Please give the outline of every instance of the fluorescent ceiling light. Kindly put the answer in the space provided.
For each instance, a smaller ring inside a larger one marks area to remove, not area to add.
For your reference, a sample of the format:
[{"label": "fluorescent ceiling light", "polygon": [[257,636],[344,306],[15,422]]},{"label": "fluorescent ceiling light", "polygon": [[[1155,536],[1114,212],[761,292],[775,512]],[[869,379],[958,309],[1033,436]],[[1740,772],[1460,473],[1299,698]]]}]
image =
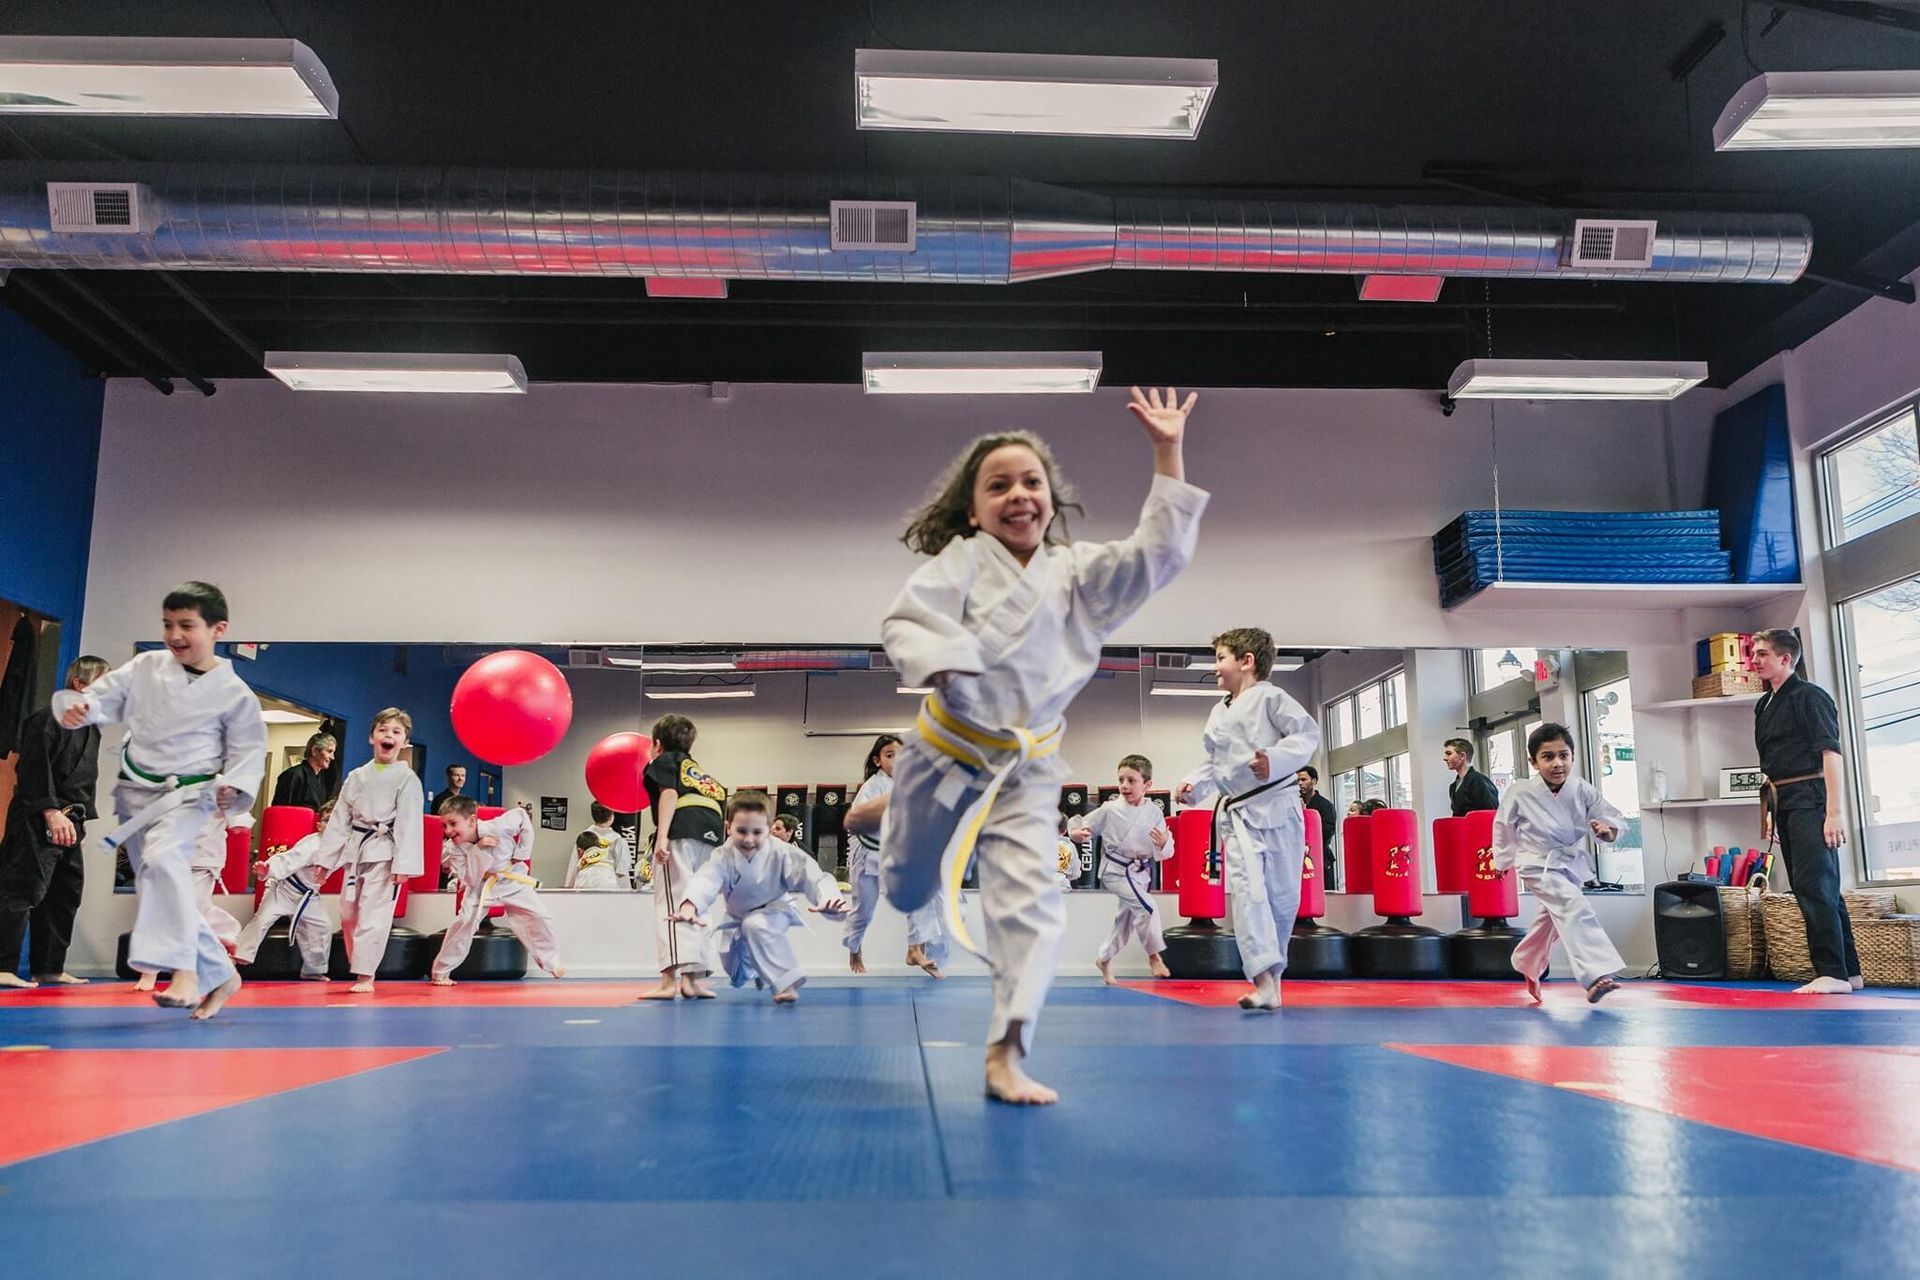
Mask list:
[{"label": "fluorescent ceiling light", "polygon": [[863,358],[863,386],[867,394],[1051,394],[1090,393],[1098,386],[1103,357],[1099,352],[1038,353],[1012,352],[953,353],[924,352],[920,353],[864,353]]},{"label": "fluorescent ceiling light", "polygon": [[263,363],[266,371],[295,390],[373,392],[525,394],[527,387],[526,372],[516,356],[506,355],[317,352],[267,352]]},{"label": "fluorescent ceiling light", "polygon": [[1196,137],[1219,80],[1215,60],[862,49],[856,51],[856,122],[859,129],[1190,139]]},{"label": "fluorescent ceiling light", "polygon": [[307,714],[276,708],[263,708],[261,714],[264,722],[272,724],[316,724],[321,722],[319,717]]},{"label": "fluorescent ceiling light", "polygon": [[1445,276],[1372,274],[1361,278],[1359,284],[1359,296],[1362,301],[1384,301],[1429,303],[1437,301],[1445,281]]},{"label": "fluorescent ceiling light", "polygon": [[1197,697],[1211,698],[1219,701],[1227,695],[1220,688],[1197,685],[1172,685],[1156,684],[1148,691],[1154,696]]},{"label": "fluorescent ceiling light", "polygon": [[1273,662],[1271,670],[1277,673],[1293,672],[1302,669],[1305,664],[1305,659],[1294,657],[1277,657]]},{"label": "fluorescent ceiling light", "polygon": [[643,670],[670,671],[732,671],[738,669],[734,661],[682,661],[637,659],[607,655],[603,660],[610,666]]},{"label": "fluorescent ceiling light", "polygon": [[1715,150],[1846,149],[1920,147],[1920,70],[1763,73],[1749,81],[1736,92],[1713,126]]},{"label": "fluorescent ceiling light", "polygon": [[338,93],[324,65],[306,45],[287,39],[155,38],[0,36],[0,113],[67,115],[112,115],[334,118],[338,112]]},{"label": "fluorescent ceiling light", "polygon": [[1706,379],[1709,367],[1703,362],[1647,362],[1552,360],[1482,360],[1465,360],[1451,376],[1446,394],[1452,399],[1493,398],[1544,400],[1670,400]]},{"label": "fluorescent ceiling light", "polygon": [[932,686],[903,686],[897,686],[896,693],[907,695],[928,695],[934,691]]},{"label": "fluorescent ceiling light", "polygon": [[727,687],[704,689],[692,688],[659,690],[650,688],[644,690],[644,697],[655,700],[701,700],[751,698],[755,696],[755,690],[751,687]]}]

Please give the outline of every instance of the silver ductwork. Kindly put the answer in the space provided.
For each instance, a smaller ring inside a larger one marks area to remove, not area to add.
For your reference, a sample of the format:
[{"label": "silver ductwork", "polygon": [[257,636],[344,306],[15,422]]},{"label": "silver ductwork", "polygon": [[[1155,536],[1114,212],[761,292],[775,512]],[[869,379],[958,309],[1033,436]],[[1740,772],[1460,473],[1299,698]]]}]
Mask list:
[{"label": "silver ductwork", "polygon": [[[1115,197],[1020,180],[955,177],[891,178],[541,170],[9,162],[0,165],[0,268],[373,272],[548,276],[694,277],[875,282],[1000,284],[1109,269],[1374,274],[1788,283],[1807,269],[1811,250],[1811,225],[1797,215],[1637,213],[1659,222],[1649,267],[1572,266],[1573,212],[1560,210],[1299,203],[1193,196]],[[134,234],[57,233],[50,225],[48,182],[141,183],[154,229]],[[832,250],[828,212],[830,200],[912,200],[919,206],[913,253]]]}]

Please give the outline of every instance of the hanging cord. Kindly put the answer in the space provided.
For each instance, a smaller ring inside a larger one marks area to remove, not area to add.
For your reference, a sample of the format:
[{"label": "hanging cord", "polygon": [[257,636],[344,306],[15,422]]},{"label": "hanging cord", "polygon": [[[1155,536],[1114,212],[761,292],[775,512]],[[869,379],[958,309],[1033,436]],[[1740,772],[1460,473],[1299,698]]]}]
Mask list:
[{"label": "hanging cord", "polygon": [[1496,582],[1504,582],[1504,555],[1503,524],[1498,453],[1497,410],[1497,399],[1488,399],[1492,448],[1493,494],[1496,541]]}]

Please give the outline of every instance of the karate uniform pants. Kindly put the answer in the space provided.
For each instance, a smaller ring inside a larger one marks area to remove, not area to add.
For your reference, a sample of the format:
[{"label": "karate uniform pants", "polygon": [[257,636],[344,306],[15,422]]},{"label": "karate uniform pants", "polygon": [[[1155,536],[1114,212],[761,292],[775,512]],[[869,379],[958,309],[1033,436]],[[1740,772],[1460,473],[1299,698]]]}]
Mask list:
[{"label": "karate uniform pants", "polygon": [[235,947],[235,959],[242,963],[252,963],[267,932],[283,918],[293,918],[290,935],[300,954],[302,977],[326,976],[329,966],[332,929],[325,909],[315,895],[286,879],[269,882],[253,917],[241,928]]},{"label": "karate uniform pants", "polygon": [[[54,845],[46,837],[44,816],[28,814],[16,804],[9,810],[4,843],[0,843],[0,969],[12,973],[30,924],[29,971],[36,978],[56,976],[64,972],[73,926],[82,895],[84,880],[81,839],[66,847]],[[84,823],[75,823],[77,837],[84,836]]]},{"label": "karate uniform pants", "polygon": [[221,889],[220,881],[221,869],[195,865],[192,873],[198,909],[219,940],[230,952],[233,948],[241,930],[239,920],[213,901],[215,893]]},{"label": "karate uniform pants", "polygon": [[361,862],[349,869],[341,896],[341,930],[346,946],[350,970],[356,977],[371,978],[377,974],[389,944],[400,883],[392,876],[392,861]]},{"label": "karate uniform pants", "polygon": [[714,847],[699,839],[669,840],[667,858],[656,860],[653,880],[656,927],[657,964],[663,974],[672,971],[696,978],[713,972],[711,929],[703,926],[671,919],[696,875],[712,856]]},{"label": "karate uniform pants", "polygon": [[461,908],[447,929],[430,971],[435,980],[446,978],[467,958],[474,937],[492,907],[505,907],[504,921],[526,948],[535,965],[549,973],[560,966],[557,939],[550,916],[537,892],[530,886],[504,879],[496,881],[484,900],[478,890],[469,886],[463,894]]},{"label": "karate uniform pants", "polygon": [[1254,982],[1262,973],[1271,973],[1276,981],[1283,975],[1288,959],[1288,945],[1299,908],[1305,839],[1299,810],[1289,810],[1278,825],[1268,828],[1254,827],[1229,807],[1219,818],[1231,922],[1247,979]]},{"label": "karate uniform pants", "polygon": [[[189,803],[167,813],[130,838],[124,846],[136,874],[136,918],[129,945],[129,967],[142,972],[195,972],[203,995],[237,975],[228,953],[202,911],[191,859],[210,825],[220,820],[217,812]],[[122,781],[115,789],[116,816],[123,821],[166,794],[165,790]]]},{"label": "karate uniform pants", "polygon": [[1824,833],[1824,808],[1793,808],[1777,814],[1776,827],[1792,890],[1805,922],[1811,962],[1817,975],[1845,980],[1862,973],[1849,914],[1841,897],[1837,852],[1827,845]]},{"label": "karate uniform pants", "polygon": [[[1057,869],[1058,786],[1065,772],[1054,757],[1034,763],[1008,781],[982,825],[974,851],[994,998],[987,1044],[1000,1043],[1017,1022],[1022,1053],[1030,1052],[1035,1025],[1054,976],[1067,924]],[[882,883],[890,903],[910,915],[940,900],[940,859],[965,809],[980,795],[985,778],[944,767],[947,759],[910,734],[898,757],[893,790],[882,829]]]},{"label": "karate uniform pants", "polygon": [[878,871],[878,854],[868,853],[864,864],[850,867],[849,884],[850,910],[843,936],[843,943],[850,953],[858,954],[862,951],[866,932],[874,917],[881,892]]},{"label": "karate uniform pants", "polygon": [[1590,868],[1582,863],[1557,862],[1543,866],[1521,866],[1517,868],[1522,887],[1536,899],[1539,909],[1512,955],[1512,967],[1526,978],[1537,981],[1547,968],[1552,948],[1556,939],[1562,944],[1577,981],[1584,987],[1624,969],[1625,963],[1587,902],[1582,888]]},{"label": "karate uniform pants", "polygon": [[1158,955],[1164,948],[1161,920],[1157,907],[1150,895],[1146,896],[1147,906],[1143,906],[1130,885],[1128,872],[1116,867],[1102,871],[1102,885],[1116,896],[1116,912],[1111,932],[1097,954],[1101,963],[1110,963],[1136,936],[1149,956]]},{"label": "karate uniform pants", "polygon": [[579,870],[573,886],[574,890],[591,891],[603,891],[624,890],[627,886],[621,883],[614,866],[605,863],[601,863]]},{"label": "karate uniform pants", "polygon": [[777,993],[804,985],[808,978],[798,962],[786,931],[802,923],[793,908],[784,901],[752,911],[737,919],[729,918],[714,931],[722,967],[735,987],[757,978],[762,980]]}]

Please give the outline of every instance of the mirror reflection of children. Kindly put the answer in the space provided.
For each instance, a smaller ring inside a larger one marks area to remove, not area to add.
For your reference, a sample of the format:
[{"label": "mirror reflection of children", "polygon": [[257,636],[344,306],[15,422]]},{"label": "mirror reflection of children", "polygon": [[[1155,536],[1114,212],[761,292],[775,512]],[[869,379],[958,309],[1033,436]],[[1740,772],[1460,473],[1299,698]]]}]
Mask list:
[{"label": "mirror reflection of children", "polygon": [[1083,841],[1097,836],[1101,842],[1100,885],[1116,896],[1117,908],[1113,926],[1096,959],[1105,984],[1116,985],[1111,968],[1115,957],[1136,936],[1148,955],[1151,973],[1158,979],[1172,976],[1161,957],[1164,946],[1159,911],[1150,891],[1152,864],[1170,857],[1173,849],[1169,828],[1161,809],[1145,797],[1152,778],[1152,763],[1143,755],[1131,754],[1120,760],[1117,771],[1119,793],[1073,825],[1070,833]]},{"label": "mirror reflection of children", "polygon": [[234,951],[235,964],[244,966],[253,963],[265,935],[280,919],[291,917],[289,935],[301,958],[301,979],[327,983],[332,924],[316,895],[330,871],[320,860],[323,835],[337,801],[327,800],[316,813],[316,830],[282,851],[261,851],[267,855],[253,864],[254,875],[266,885],[254,914],[239,932]]},{"label": "mirror reflection of children", "polygon": [[1513,968],[1522,975],[1535,1005],[1542,1002],[1540,982],[1556,939],[1561,943],[1589,1003],[1596,1003],[1619,987],[1615,975],[1626,965],[1586,900],[1583,887],[1595,874],[1587,836],[1609,843],[1617,839],[1625,818],[1589,781],[1573,774],[1574,753],[1570,729],[1550,721],[1535,728],[1526,744],[1534,773],[1508,787],[1497,810],[1493,831],[1494,870],[1517,869],[1523,888],[1536,899],[1539,909],[1512,955]]},{"label": "mirror reflection of children", "polygon": [[578,836],[563,887],[567,889],[594,890],[626,890],[631,886],[632,858],[627,841],[611,826],[615,814],[608,806],[595,802],[591,807],[592,825]]},{"label": "mirror reflection of children", "polygon": [[812,905],[806,909],[837,919],[848,907],[835,882],[801,848],[769,836],[768,799],[762,792],[744,791],[733,795],[726,807],[727,840],[691,880],[673,919],[705,925],[702,915],[718,898],[724,900],[728,915],[714,930],[723,968],[736,988],[750,981],[773,989],[775,1004],[792,1004],[807,978],[786,935],[788,930],[803,923],[787,896],[802,893]]},{"label": "mirror reflection of children", "polygon": [[[843,936],[851,972],[859,975],[867,972],[863,954],[864,938],[874,916],[880,896],[880,863],[877,825],[869,831],[848,825],[849,845],[848,884],[852,904]],[[893,786],[893,771],[901,740],[897,734],[878,734],[865,756],[865,775],[849,806],[850,813],[864,806],[883,805]]]}]

